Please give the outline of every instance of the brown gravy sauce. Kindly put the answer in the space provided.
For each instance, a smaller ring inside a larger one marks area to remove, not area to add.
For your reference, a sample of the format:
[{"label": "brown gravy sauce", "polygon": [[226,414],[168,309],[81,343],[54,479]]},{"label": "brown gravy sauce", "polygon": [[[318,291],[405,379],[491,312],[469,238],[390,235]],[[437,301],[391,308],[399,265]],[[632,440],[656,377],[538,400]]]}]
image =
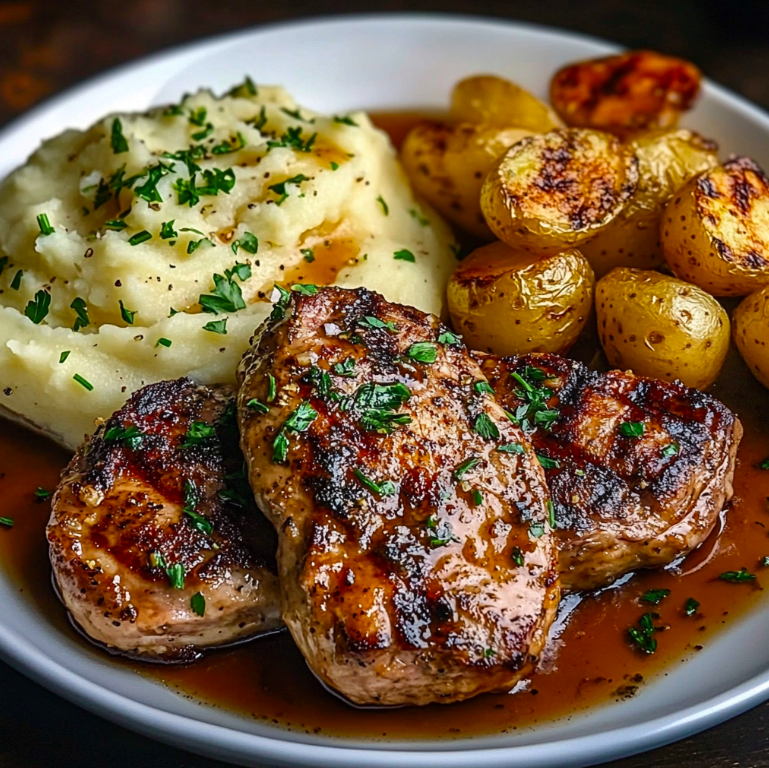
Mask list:
[{"label": "brown gravy sauce", "polygon": [[[157,667],[115,660],[188,695],[210,704],[301,732],[372,739],[391,738],[464,738],[479,734],[507,732],[600,704],[618,706],[654,676],[686,660],[707,645],[722,626],[754,606],[769,582],[769,568],[761,568],[760,560],[769,554],[769,472],[756,466],[769,456],[769,392],[759,385],[733,350],[713,393],[739,414],[745,429],[735,480],[735,499],[724,519],[720,536],[715,535],[675,568],[638,573],[623,584],[582,598],[564,599],[553,644],[541,669],[518,693],[481,696],[460,704],[386,710],[354,710],[323,689],[309,671],[287,633],[273,635],[233,649],[216,652],[188,667]],[[50,503],[34,499],[37,486],[53,489],[69,456],[64,450],[10,422],[0,421],[0,515],[14,518],[15,527],[0,530],[0,565],[63,632],[74,632],[52,590],[44,534]],[[651,657],[629,646],[625,631],[650,610],[659,614],[658,651]],[[397,144],[418,115],[379,116],[375,122],[390,131]],[[722,573],[744,567],[758,576],[754,583],[729,584],[717,578]],[[668,588],[672,594],[656,607],[638,602],[641,595],[651,588]],[[597,349],[589,334],[579,343],[579,357],[590,361]],[[698,615],[686,617],[682,607],[690,596],[700,603]]]}]

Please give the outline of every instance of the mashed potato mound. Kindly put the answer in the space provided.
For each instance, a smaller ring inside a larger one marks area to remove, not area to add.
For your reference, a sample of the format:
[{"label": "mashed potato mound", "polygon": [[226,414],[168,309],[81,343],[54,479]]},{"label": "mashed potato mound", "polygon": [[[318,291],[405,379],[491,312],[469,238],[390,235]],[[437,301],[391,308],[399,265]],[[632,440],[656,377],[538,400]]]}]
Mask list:
[{"label": "mashed potato mound", "polygon": [[391,300],[442,313],[446,282],[454,264],[452,235],[436,215],[416,202],[386,135],[373,127],[366,114],[325,116],[300,108],[282,88],[256,86],[249,80],[220,99],[204,90],[185,98],[181,104],[148,112],[107,116],[86,131],[69,130],[46,143],[0,185],[0,403],[11,415],[46,432],[71,448],[93,429],[95,418],[109,416],[134,390],[150,382],[187,375],[204,384],[234,382],[235,368],[255,328],[269,312],[274,285],[328,284],[375,289]]}]

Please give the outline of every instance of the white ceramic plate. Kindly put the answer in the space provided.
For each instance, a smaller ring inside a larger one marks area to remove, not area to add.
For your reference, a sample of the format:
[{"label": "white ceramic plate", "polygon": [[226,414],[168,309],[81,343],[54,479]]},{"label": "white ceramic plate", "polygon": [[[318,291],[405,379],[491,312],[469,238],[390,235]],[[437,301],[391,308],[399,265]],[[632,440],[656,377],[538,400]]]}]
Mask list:
[{"label": "white ceramic plate", "polygon": [[[224,711],[194,703],[114,663],[69,636],[62,636],[0,571],[0,652],[5,659],[41,684],[104,717],[185,749],[250,766],[273,764],[338,768],[461,768],[579,766],[620,757],[680,739],[739,713],[769,697],[769,608],[758,609],[717,636],[696,658],[674,666],[632,700],[594,709],[563,721],[512,734],[453,742],[371,743],[335,740],[286,732]],[[549,77],[564,62],[613,52],[616,48],[584,37],[516,24],[443,16],[368,16],[267,27],[227,36],[156,56],[106,75],[42,105],[0,133],[0,173],[4,174],[23,161],[41,140],[71,126],[85,127],[108,111],[138,110],[177,99],[185,92],[207,85],[220,92],[249,74],[258,82],[283,84],[306,106],[332,113],[361,107],[383,110],[443,108],[453,82],[470,73],[491,72],[506,75],[544,97]],[[686,122],[733,151],[752,155],[765,166],[769,165],[769,118],[755,107],[709,83],[698,107]]]}]

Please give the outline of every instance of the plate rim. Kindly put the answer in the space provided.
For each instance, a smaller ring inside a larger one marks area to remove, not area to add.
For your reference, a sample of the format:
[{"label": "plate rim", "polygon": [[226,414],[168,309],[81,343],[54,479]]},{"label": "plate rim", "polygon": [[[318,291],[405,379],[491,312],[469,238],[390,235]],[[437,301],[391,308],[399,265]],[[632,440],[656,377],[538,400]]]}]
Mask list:
[{"label": "plate rim", "polygon": [[[435,742],[435,748],[414,748],[406,741],[391,743],[374,741],[368,749],[343,743],[320,744],[281,738],[281,729],[275,729],[275,737],[255,734],[173,713],[124,696],[81,676],[45,655],[0,620],[0,657],[19,672],[58,695],[99,716],[127,728],[180,748],[234,762],[258,759],[275,764],[337,768],[369,767],[431,768],[437,758],[448,768],[463,768],[477,762],[487,768],[505,768],[513,763],[545,768],[586,765],[616,759],[651,750],[709,728],[739,714],[769,698],[769,669],[718,695],[677,711],[674,716],[664,716],[592,734],[547,743],[472,747],[472,739]],[[523,30],[540,37],[575,40],[617,51],[623,47],[594,35],[532,22],[500,17],[468,14],[416,12],[362,13],[331,15],[313,15],[297,19],[272,21],[181,43],[119,65],[85,79],[44,99],[0,128],[0,141],[9,139],[37,119],[85,93],[125,75],[160,64],[182,62],[188,54],[213,53],[219,46],[234,43],[258,33],[310,27],[376,23],[468,25]],[[703,92],[759,125],[769,134],[769,113],[742,96],[705,78]],[[600,744],[611,733],[612,745]]]}]

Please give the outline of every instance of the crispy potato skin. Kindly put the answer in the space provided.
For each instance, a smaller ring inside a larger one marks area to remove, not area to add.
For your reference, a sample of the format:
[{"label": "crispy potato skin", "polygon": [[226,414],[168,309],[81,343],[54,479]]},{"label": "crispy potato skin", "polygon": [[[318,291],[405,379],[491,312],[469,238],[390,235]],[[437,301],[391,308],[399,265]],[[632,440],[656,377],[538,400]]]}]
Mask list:
[{"label": "crispy potato skin", "polygon": [[653,271],[618,268],[599,280],[596,286],[596,309],[600,341],[611,366],[631,370],[636,374],[671,382],[679,380],[689,387],[705,389],[711,385],[718,375],[728,351],[730,336],[730,326],[727,314],[714,298],[698,287]]},{"label": "crispy potato skin", "polygon": [[665,259],[673,272],[679,277],[697,285],[715,296],[744,296],[769,284],[769,180],[763,170],[751,159],[740,156],[691,180],[667,205],[662,222],[661,241]]},{"label": "crispy potato skin", "polygon": [[691,108],[700,90],[701,73],[694,65],[684,60],[649,51],[639,50],[619,55],[580,62],[564,67],[555,74],[551,82],[551,101],[556,111],[567,125],[604,130],[626,138],[642,131],[674,128],[682,112]]},{"label": "crispy potato skin", "polygon": [[621,214],[593,240],[583,245],[580,249],[590,262],[599,278],[615,267],[654,268],[664,263],[659,237],[661,220],[665,204],[691,178],[718,165],[717,144],[689,130],[681,129],[673,131],[660,131],[645,133],[629,143],[629,149],[638,159],[639,180],[634,194]]},{"label": "crispy potato skin", "polygon": [[742,301],[733,314],[733,334],[736,345],[745,362],[756,377],[765,387],[769,388],[769,286],[748,296]]},{"label": "crispy potato skin", "polygon": [[457,83],[452,93],[450,113],[451,119],[458,123],[469,123],[503,128],[516,127],[536,132],[546,132],[563,126],[562,122],[549,106],[518,85],[506,79],[491,75],[479,75],[466,78]]},{"label": "crispy potato skin", "polygon": [[584,327],[592,307],[594,276],[588,261],[575,249],[541,259],[498,241],[473,251],[458,267],[450,279],[447,292],[449,311],[455,328],[470,347],[503,356],[536,352],[564,353],[571,347]]},{"label": "crispy potato skin", "polygon": [[637,159],[610,134],[580,129],[561,129],[523,139],[509,149],[490,170],[481,192],[481,208],[489,226],[496,236],[513,247],[543,255],[556,253],[583,243],[596,236],[620,214],[635,190],[638,178]]},{"label": "crispy potato skin", "polygon": [[482,126],[466,123],[455,125],[438,121],[426,121],[410,131],[405,140],[401,152],[401,159],[406,173],[415,189],[447,219],[467,232],[485,239],[492,239],[492,234],[487,225],[480,208],[480,192],[485,176],[498,157],[519,140],[529,135],[529,131],[517,128],[505,128]]}]

